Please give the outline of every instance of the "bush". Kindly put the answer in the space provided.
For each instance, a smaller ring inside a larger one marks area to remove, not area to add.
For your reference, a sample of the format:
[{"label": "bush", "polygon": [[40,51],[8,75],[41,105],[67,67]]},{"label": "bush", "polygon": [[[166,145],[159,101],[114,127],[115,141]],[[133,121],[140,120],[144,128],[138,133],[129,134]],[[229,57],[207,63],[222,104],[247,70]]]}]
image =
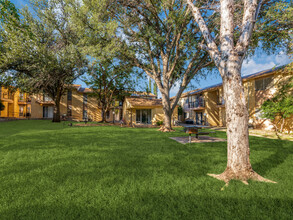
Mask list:
[{"label": "bush", "polygon": [[156,122],[157,126],[159,126],[163,125],[163,121],[158,121]]},{"label": "bush", "polygon": [[0,102],[0,111],[3,111],[5,108],[4,104],[1,102],[1,99]]}]

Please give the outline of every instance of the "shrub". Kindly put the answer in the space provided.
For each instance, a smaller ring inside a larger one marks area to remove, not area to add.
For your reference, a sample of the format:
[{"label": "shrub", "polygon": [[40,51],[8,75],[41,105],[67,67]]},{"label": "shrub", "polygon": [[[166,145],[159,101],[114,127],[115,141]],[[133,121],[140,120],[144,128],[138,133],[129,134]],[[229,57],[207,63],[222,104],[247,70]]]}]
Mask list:
[{"label": "shrub", "polygon": [[0,111],[3,111],[5,108],[4,104],[1,102],[1,99],[0,102]]},{"label": "shrub", "polygon": [[156,122],[157,126],[159,126],[163,125],[163,121],[158,121]]}]

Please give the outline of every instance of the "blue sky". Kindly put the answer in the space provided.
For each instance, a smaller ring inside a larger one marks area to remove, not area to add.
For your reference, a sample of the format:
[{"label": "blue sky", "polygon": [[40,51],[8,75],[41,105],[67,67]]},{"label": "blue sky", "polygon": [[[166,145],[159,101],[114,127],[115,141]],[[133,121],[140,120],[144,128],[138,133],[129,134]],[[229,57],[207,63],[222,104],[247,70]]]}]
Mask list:
[{"label": "blue sky", "polygon": [[[291,62],[288,56],[282,52],[278,54],[270,55],[268,55],[261,51],[260,50],[257,54],[248,59],[244,61],[242,68],[242,75],[246,75],[251,74],[277,66],[287,64]],[[205,78],[206,79],[202,78],[197,81],[193,80],[191,84],[187,90],[191,90],[197,88],[202,88],[216,84],[222,82],[221,78],[218,72],[214,74],[209,75]],[[10,1],[16,5],[16,7],[21,8],[26,5],[28,1],[26,0],[12,0]],[[171,96],[174,96],[178,90],[179,89],[175,86],[171,91]],[[86,87],[85,83],[79,79],[75,83],[80,84],[84,87]]]}]

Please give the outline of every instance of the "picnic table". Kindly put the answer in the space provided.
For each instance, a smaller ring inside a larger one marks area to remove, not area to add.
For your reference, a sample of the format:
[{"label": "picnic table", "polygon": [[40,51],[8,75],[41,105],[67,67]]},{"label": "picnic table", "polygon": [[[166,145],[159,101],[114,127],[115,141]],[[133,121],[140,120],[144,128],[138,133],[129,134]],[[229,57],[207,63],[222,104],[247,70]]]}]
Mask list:
[{"label": "picnic table", "polygon": [[191,135],[194,134],[197,139],[199,139],[199,135],[208,135],[213,132],[201,132],[198,130],[205,128],[211,128],[210,126],[200,125],[182,125],[184,128],[184,132],[188,133],[189,135],[189,143],[191,143]]}]

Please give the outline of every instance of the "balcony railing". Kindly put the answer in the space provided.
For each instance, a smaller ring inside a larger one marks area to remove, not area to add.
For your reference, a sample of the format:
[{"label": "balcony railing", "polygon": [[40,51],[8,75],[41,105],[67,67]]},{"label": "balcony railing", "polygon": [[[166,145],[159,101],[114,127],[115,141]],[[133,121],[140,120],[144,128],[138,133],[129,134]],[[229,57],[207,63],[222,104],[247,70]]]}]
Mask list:
[{"label": "balcony railing", "polygon": [[30,103],[31,101],[31,97],[27,97],[27,98],[20,97],[18,100],[19,103]]},{"label": "balcony railing", "polygon": [[221,106],[225,105],[225,101],[223,99],[222,101],[218,101],[217,105],[220,106]]},{"label": "balcony railing", "polygon": [[188,105],[189,108],[201,108],[205,107],[205,103],[204,100],[200,100],[202,101],[189,102]]},{"label": "balcony railing", "polygon": [[0,98],[3,99],[8,99],[13,100],[13,95],[10,93],[6,92],[2,92]]}]

